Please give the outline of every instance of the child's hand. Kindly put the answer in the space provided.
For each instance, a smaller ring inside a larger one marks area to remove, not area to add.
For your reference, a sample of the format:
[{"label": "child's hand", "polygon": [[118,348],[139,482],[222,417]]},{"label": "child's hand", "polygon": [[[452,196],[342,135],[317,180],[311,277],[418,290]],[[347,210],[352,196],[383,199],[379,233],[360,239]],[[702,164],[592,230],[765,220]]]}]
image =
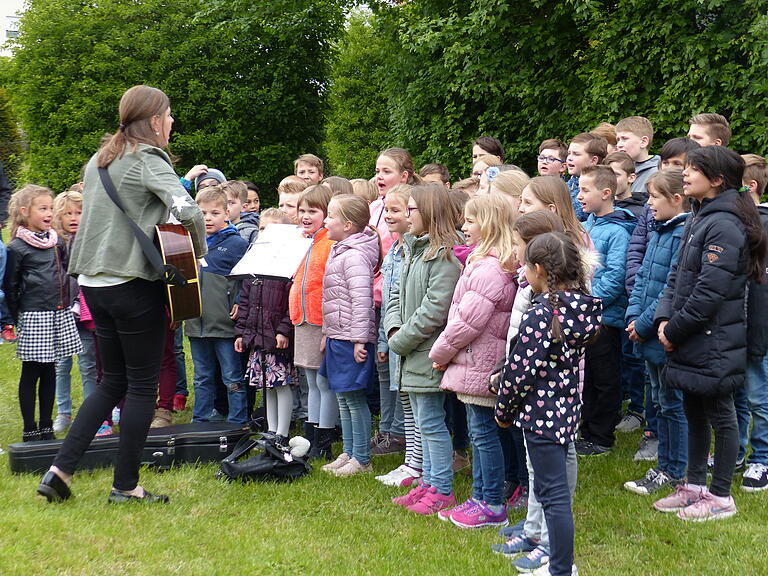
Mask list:
[{"label": "child's hand", "polygon": [[326,337],[324,334],[321,339],[320,346],[320,351],[323,355],[324,354],[326,347]]},{"label": "child's hand", "polygon": [[234,344],[234,350],[239,353],[240,353],[244,352],[243,345],[242,346],[243,341],[242,337],[239,337],[235,339]]},{"label": "child's hand", "polygon": [[642,342],[645,340],[638,336],[635,327],[635,321],[631,321],[626,330],[626,331],[630,340],[636,342]]},{"label": "child's hand", "polygon": [[444,365],[433,362],[432,368],[435,370],[444,371],[447,369],[447,365]]},{"label": "child's hand", "polygon": [[194,166],[188,171],[184,177],[187,180],[192,182],[199,176],[208,172],[208,168],[207,165],[201,164]]},{"label": "child's hand", "polygon": [[658,329],[658,337],[660,342],[663,346],[666,352],[670,352],[674,350],[674,346],[667,338],[664,331],[668,323],[669,322],[665,320],[660,323]]},{"label": "child's hand", "polygon": [[281,334],[277,334],[276,337],[276,348],[279,349],[285,349],[288,347],[289,341],[287,337]]},{"label": "child's hand", "polygon": [[238,303],[234,304],[229,314],[231,320],[236,320],[238,312]]},{"label": "child's hand", "polygon": [[502,422],[497,418],[495,418],[495,420],[498,426],[501,428],[505,429],[510,427],[512,423],[508,422]]},{"label": "child's hand", "polygon": [[488,390],[493,394],[498,394],[498,387],[501,377],[501,372],[497,372],[490,375],[489,379]]},{"label": "child's hand", "polygon": [[387,338],[390,339],[399,331],[399,328],[394,328],[388,333]]},{"label": "child's hand", "polygon": [[367,351],[365,348],[365,343],[355,342],[354,347],[354,358],[357,363],[362,363],[366,361],[367,355]]},{"label": "child's hand", "polygon": [[378,363],[383,363],[387,361],[388,359],[388,354],[383,352],[377,352],[377,359]]}]

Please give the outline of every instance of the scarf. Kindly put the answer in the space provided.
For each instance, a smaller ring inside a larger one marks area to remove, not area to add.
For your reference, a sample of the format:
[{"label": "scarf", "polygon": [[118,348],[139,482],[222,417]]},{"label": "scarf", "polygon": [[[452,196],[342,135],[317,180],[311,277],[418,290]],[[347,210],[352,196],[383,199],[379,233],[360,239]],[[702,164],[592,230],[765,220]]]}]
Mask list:
[{"label": "scarf", "polygon": [[42,232],[34,232],[22,226],[19,226],[16,232],[16,237],[19,238],[28,244],[34,247],[44,249],[48,249],[56,246],[58,239],[58,235],[54,229]]}]

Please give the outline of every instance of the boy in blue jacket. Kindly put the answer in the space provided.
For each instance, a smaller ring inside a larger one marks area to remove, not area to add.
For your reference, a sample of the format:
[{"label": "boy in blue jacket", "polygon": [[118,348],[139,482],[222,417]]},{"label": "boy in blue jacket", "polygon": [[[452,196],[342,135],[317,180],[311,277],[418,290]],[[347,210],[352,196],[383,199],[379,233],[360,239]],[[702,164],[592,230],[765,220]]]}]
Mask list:
[{"label": "boy in blue jacket", "polygon": [[585,226],[595,246],[600,262],[592,282],[592,295],[601,299],[603,306],[603,319],[598,337],[586,348],[581,438],[576,444],[577,453],[582,456],[600,455],[611,450],[615,441],[614,430],[619,420],[622,400],[621,377],[621,332],[625,326],[624,319],[628,301],[624,285],[626,265],[626,255],[630,237],[637,221],[634,215],[627,210],[613,207],[618,180],[611,168],[603,164],[583,167],[580,178],[580,190],[577,198],[588,217]]},{"label": "boy in blue jacket", "polygon": [[238,231],[227,219],[227,195],[220,186],[211,186],[197,192],[196,201],[204,215],[208,253],[201,265],[199,278],[202,303],[202,317],[185,321],[184,331],[189,338],[194,367],[195,403],[193,413],[193,422],[208,421],[214,409],[215,388],[215,377],[218,363],[222,380],[227,389],[229,405],[228,421],[242,423],[248,420],[247,396],[242,365],[239,354],[234,349],[234,323],[230,315],[239,291],[239,281],[227,278],[236,263],[242,258],[248,247],[248,242],[241,237]]}]

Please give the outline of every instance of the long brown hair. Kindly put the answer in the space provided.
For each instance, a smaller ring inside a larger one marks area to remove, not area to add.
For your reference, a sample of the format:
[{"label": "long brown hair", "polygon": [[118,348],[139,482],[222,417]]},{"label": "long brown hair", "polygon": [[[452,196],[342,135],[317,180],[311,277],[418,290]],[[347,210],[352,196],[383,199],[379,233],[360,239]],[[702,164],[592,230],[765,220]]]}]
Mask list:
[{"label": "long brown hair", "polygon": [[[441,248],[450,248],[461,241],[455,227],[455,210],[447,189],[442,184],[434,183],[428,183],[412,187],[411,195],[419,210],[426,231],[429,236],[429,246],[425,253],[425,260],[432,259],[438,254]],[[445,250],[443,256],[447,258],[450,250]]]},{"label": "long brown hair", "polygon": [[126,146],[130,144],[134,151],[140,142],[154,146],[158,145],[158,138],[151,125],[151,119],[155,116],[162,115],[170,106],[170,101],[167,95],[159,89],[144,85],[137,85],[127,90],[121,98],[119,107],[120,123],[118,131],[106,140],[99,151],[96,164],[100,167],[106,167],[125,153]]},{"label": "long brown hair", "polygon": [[586,231],[576,217],[568,188],[564,181],[557,176],[548,175],[533,178],[527,185],[530,191],[545,205],[553,205],[557,214],[562,220],[564,230],[578,246],[586,247],[588,244],[586,240]]}]

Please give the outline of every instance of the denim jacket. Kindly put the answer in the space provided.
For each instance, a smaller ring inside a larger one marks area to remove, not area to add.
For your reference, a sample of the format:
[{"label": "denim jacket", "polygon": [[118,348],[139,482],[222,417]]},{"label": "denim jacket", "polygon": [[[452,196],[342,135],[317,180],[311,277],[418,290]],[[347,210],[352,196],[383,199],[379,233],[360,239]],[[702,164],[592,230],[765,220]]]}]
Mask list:
[{"label": "denim jacket", "polygon": [[[399,281],[404,256],[405,243],[399,245],[395,241],[388,251],[384,259],[380,270],[383,278],[382,291],[382,316],[386,309],[391,293]],[[388,353],[389,349],[385,332],[382,317],[382,321],[379,324],[377,351],[380,353]]]}]

